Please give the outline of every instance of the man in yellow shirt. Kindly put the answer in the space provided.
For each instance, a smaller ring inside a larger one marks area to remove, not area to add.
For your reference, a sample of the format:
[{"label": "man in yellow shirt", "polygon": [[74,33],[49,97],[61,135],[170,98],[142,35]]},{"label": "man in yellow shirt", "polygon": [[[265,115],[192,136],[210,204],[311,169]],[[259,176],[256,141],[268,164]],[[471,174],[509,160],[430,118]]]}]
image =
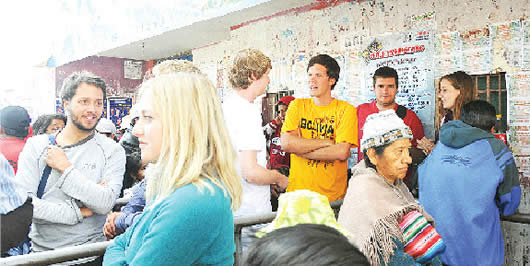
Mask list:
[{"label": "man in yellow shirt", "polygon": [[350,148],[358,146],[357,135],[357,116],[355,107],[344,101],[335,99],[330,95],[339,78],[340,68],[336,60],[328,55],[320,54],[310,59],[307,70],[309,81],[309,90],[312,98],[306,99],[296,99],[289,106],[282,130],[281,145],[285,151],[291,153],[291,164],[288,191],[307,189],[327,196],[330,202],[344,197],[347,186],[347,159],[350,155]]}]

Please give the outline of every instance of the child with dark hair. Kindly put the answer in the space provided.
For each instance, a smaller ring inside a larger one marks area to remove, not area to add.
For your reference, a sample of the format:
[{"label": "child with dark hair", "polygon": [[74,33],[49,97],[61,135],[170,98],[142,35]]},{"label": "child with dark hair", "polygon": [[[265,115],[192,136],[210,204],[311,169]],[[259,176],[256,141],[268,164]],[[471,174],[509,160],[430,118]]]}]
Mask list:
[{"label": "child with dark hair", "polygon": [[123,233],[135,220],[143,211],[146,204],[145,195],[146,187],[146,183],[144,180],[144,171],[147,164],[141,161],[141,157],[140,152],[134,152],[126,155],[126,170],[124,175],[122,191],[120,197],[122,197],[129,193],[123,191],[130,189],[130,201],[118,212],[111,212],[107,217],[106,222],[103,228],[103,232],[108,239],[111,239],[118,235]]},{"label": "child with dark hair", "polygon": [[124,176],[122,190],[120,196],[123,196],[124,190],[132,187],[136,183],[140,182],[144,177],[143,173],[145,169],[147,164],[143,163],[141,160],[141,156],[140,152],[133,152],[126,155],[126,168]]},{"label": "child with dark hair", "polygon": [[60,131],[65,127],[67,119],[65,115],[61,114],[46,114],[38,117],[36,121],[32,124],[34,135],[47,134],[54,134]]},{"label": "child with dark hair", "polygon": [[436,221],[436,229],[446,243],[446,251],[441,255],[442,263],[449,265],[500,265],[504,263],[504,247],[499,215],[507,216],[514,213],[519,205],[521,196],[519,173],[513,157],[508,147],[491,133],[496,117],[495,108],[486,101],[476,100],[463,105],[458,120],[449,121],[442,126],[440,132],[440,140],[425,161],[419,167],[418,174],[420,202]]},{"label": "child with dark hair", "polygon": [[335,229],[321,224],[298,224],[294,226],[277,229],[257,240],[253,243],[246,259],[246,265],[348,265],[370,265],[365,257],[356,247],[351,244],[345,236]]},{"label": "child with dark hair", "polygon": [[[267,140],[267,147],[268,155],[267,168],[279,171],[282,174],[288,177],[290,168],[290,153],[284,151],[281,146],[280,139],[282,126],[285,120],[286,113],[289,105],[295,98],[292,96],[284,96],[277,102],[278,116],[263,127],[264,132]],[[278,198],[280,193],[285,192],[275,184],[271,184],[271,199],[272,211],[276,211],[278,206]]]}]

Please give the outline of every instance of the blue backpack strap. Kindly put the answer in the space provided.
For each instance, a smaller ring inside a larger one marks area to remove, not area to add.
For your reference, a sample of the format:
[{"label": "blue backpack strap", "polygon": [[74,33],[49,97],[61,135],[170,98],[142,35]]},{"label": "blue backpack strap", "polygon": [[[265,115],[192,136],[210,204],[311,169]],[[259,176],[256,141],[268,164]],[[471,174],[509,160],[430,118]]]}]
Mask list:
[{"label": "blue backpack strap", "polygon": [[[43,171],[38,188],[37,195],[38,199],[42,198],[43,193],[46,186],[47,180],[51,172],[51,167],[47,165],[46,166]],[[49,134],[48,137],[51,145],[56,145],[55,135]]]}]

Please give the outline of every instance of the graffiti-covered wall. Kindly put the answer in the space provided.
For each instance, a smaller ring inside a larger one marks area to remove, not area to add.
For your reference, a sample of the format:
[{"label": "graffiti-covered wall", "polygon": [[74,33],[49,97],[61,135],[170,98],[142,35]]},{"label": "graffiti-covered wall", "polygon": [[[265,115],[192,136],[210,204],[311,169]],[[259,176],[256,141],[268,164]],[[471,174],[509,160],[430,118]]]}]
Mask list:
[{"label": "graffiti-covered wall", "polygon": [[[530,2],[526,0],[461,1],[451,0],[379,0],[375,1],[317,1],[313,4],[233,27],[231,39],[193,50],[194,63],[210,76],[222,93],[228,88],[226,73],[232,55],[243,48],[258,48],[273,60],[269,90],[274,91],[292,89],[297,97],[308,97],[306,69],[309,58],[319,53],[327,53],[336,58],[341,67],[341,75],[334,92],[335,97],[346,100],[356,106],[373,98],[370,77],[376,67],[383,65],[390,65],[397,69],[404,82],[400,82],[397,101],[415,110],[424,124],[427,136],[433,136],[436,78],[461,69],[470,74],[506,73],[506,87],[508,91],[508,111],[509,141],[519,167],[523,193],[519,212],[530,214],[530,120],[530,34]],[[506,261],[508,265],[522,265],[529,262],[530,244],[528,240],[529,225],[504,222],[503,229],[506,235]]]}]

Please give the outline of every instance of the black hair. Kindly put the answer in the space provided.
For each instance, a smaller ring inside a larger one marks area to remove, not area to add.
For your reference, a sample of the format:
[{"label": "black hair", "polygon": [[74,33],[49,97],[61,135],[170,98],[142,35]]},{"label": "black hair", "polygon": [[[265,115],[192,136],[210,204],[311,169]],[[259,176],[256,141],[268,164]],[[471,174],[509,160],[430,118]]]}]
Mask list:
[{"label": "black hair", "polygon": [[62,104],[64,101],[69,102],[73,97],[76,93],[79,85],[83,83],[91,85],[101,89],[103,93],[103,99],[105,102],[106,96],[106,85],[104,80],[98,76],[94,75],[94,74],[87,71],[80,72],[75,72],[69,75],[68,77],[64,79],[62,86],[60,95]]},{"label": "black hair", "polygon": [[314,65],[315,64],[319,64],[325,67],[326,67],[327,72],[326,72],[329,77],[335,79],[335,83],[331,86],[331,90],[333,90],[338,81],[340,72],[340,67],[336,60],[332,57],[326,54],[319,54],[319,55],[312,57],[310,60],[306,71],[308,71],[310,67]]},{"label": "black hair", "polygon": [[398,76],[397,71],[393,68],[387,66],[383,66],[383,67],[378,68],[373,75],[373,85],[375,89],[376,82],[376,78],[394,78],[395,80],[395,84],[397,89],[399,84],[398,81]]},{"label": "black hair", "polygon": [[42,128],[44,128],[44,133],[47,126],[43,126],[46,124],[49,125],[50,122],[51,124],[51,120],[49,117],[52,115],[46,114],[44,115],[40,115],[35,121],[32,125],[33,134],[36,135],[42,134]]},{"label": "black hair", "polygon": [[263,237],[254,241],[250,247],[246,259],[246,265],[369,265],[366,258],[356,247],[351,244],[345,236],[335,229],[321,224],[299,224],[294,226],[277,229],[269,233]]},{"label": "black hair", "polygon": [[[383,146],[374,147],[375,152],[377,156],[382,156],[382,153],[383,155],[385,149],[391,144],[389,143],[390,144],[381,145]],[[367,151],[363,151],[364,159],[366,166],[371,168],[376,169],[376,167],[370,160],[367,154]]]},{"label": "black hair", "polygon": [[132,134],[131,130],[127,130],[122,136],[119,142],[119,143],[124,149],[127,155],[128,154],[136,152],[140,153],[139,142],[138,138]]},{"label": "black hair", "polygon": [[133,152],[131,153],[126,155],[126,163],[124,176],[123,180],[122,191],[120,196],[123,196],[123,191],[128,188],[132,187],[135,182],[140,180],[136,180],[138,172],[142,169],[142,165],[141,156],[140,152]]},{"label": "black hair", "polygon": [[495,124],[496,120],[496,112],[495,107],[486,101],[482,100],[475,100],[468,103],[464,104],[461,111],[459,120],[471,126],[479,128],[489,132]]},{"label": "black hair", "polygon": [[48,127],[52,122],[55,119],[61,120],[66,124],[67,119],[65,115],[61,114],[47,114],[39,116],[32,126],[34,135],[36,135],[45,134]]}]

